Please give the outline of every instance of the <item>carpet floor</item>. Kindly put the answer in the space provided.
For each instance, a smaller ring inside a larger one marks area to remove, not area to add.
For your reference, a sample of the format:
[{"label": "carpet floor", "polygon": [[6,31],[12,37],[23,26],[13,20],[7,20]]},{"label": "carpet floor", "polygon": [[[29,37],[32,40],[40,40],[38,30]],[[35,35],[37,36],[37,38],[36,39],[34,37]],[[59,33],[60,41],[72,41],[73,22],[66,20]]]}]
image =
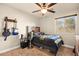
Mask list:
[{"label": "carpet floor", "polygon": [[[25,49],[18,48],[14,50],[13,50],[0,54],[0,56],[54,56],[54,53],[51,53],[49,50],[35,47],[34,47],[30,49],[28,48],[23,48]],[[61,46],[57,53],[57,56],[74,56],[73,49],[65,47],[62,46],[62,48]]]}]

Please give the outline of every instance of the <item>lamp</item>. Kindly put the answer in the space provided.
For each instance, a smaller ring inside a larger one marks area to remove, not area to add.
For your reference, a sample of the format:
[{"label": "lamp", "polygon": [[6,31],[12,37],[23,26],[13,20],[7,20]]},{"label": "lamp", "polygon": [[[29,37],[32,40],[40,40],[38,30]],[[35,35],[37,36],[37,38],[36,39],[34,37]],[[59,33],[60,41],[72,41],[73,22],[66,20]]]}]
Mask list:
[{"label": "lamp", "polygon": [[41,11],[44,15],[47,11],[47,9],[41,9]]}]

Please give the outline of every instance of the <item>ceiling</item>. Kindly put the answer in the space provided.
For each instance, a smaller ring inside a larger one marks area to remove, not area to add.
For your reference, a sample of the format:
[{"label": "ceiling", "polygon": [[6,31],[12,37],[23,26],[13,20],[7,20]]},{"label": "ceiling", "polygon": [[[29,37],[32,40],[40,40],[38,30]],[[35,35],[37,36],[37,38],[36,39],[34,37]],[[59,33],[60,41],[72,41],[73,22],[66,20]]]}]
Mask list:
[{"label": "ceiling", "polygon": [[[42,17],[42,16],[41,12],[33,13],[32,12],[32,11],[40,9],[36,4],[32,3],[5,3],[8,5],[12,7],[17,9],[26,13],[28,13],[36,17]],[[75,3],[58,3],[52,7],[51,8],[51,9],[54,8],[52,9],[56,11],[56,13],[61,13],[62,12],[71,10],[77,8],[79,4]],[[47,15],[52,14],[48,12],[44,15]]]}]

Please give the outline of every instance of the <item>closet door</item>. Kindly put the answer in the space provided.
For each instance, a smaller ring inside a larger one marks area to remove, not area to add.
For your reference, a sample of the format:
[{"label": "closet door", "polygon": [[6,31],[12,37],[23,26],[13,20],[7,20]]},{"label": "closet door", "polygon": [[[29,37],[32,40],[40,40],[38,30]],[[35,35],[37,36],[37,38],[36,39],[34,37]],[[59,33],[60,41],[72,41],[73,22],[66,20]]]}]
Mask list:
[{"label": "closet door", "polygon": [[76,55],[78,55],[79,57],[79,35],[76,35],[76,50],[75,48]]}]

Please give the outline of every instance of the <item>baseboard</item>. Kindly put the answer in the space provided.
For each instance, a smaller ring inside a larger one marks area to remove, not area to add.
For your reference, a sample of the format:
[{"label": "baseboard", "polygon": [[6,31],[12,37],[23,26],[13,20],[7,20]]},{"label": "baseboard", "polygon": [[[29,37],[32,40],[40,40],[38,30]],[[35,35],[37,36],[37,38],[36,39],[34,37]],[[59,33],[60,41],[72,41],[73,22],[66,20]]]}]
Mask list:
[{"label": "baseboard", "polygon": [[64,44],[63,46],[65,47],[72,48],[73,50],[74,46],[72,46]]},{"label": "baseboard", "polygon": [[19,45],[5,50],[0,51],[0,54],[6,52],[13,50],[20,47]]}]

